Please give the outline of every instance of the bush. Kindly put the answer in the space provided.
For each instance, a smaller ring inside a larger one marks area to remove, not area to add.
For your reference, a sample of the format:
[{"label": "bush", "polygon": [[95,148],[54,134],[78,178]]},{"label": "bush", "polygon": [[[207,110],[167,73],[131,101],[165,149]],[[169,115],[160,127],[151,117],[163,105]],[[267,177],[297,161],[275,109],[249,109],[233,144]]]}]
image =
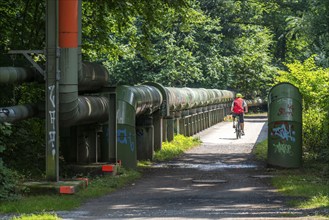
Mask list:
[{"label": "bush", "polygon": [[303,111],[303,135],[304,151],[309,154],[316,159],[320,157],[324,158],[325,154],[329,152],[328,141],[328,118],[326,113],[322,111],[318,108],[311,108]]},{"label": "bush", "polygon": [[159,161],[163,161],[167,160],[172,159],[179,156],[184,153],[184,151],[190,149],[195,146],[199,145],[201,143],[199,139],[192,137],[186,137],[180,134],[176,135],[175,134],[174,140],[170,142],[164,142],[162,145],[162,149],[159,151],[155,152],[155,155],[154,160]]},{"label": "bush", "polygon": [[17,173],[9,169],[2,165],[1,167],[0,165],[0,201],[3,201],[14,200],[18,198],[20,194],[19,181],[19,177]]},{"label": "bush", "polygon": [[[16,172],[12,171],[6,167],[5,166],[2,160],[2,158],[0,158],[0,201],[8,200],[12,199],[16,199],[18,196],[19,191],[17,185],[18,187],[18,176]],[[11,127],[9,124],[4,123],[0,123],[0,153],[4,152],[6,148],[5,143],[9,141],[7,140],[9,139],[12,132]]]},{"label": "bush", "polygon": [[288,82],[296,86],[302,94],[303,100],[303,144],[305,155],[310,156],[309,159],[320,159],[325,161],[329,161],[328,157],[329,153],[328,141],[329,139],[329,121],[328,117],[329,103],[329,95],[328,97],[329,89],[328,85],[329,83],[329,68],[326,69],[316,66],[315,61],[316,56],[312,56],[303,62],[296,61],[290,64],[286,64],[288,71],[279,71],[279,72],[275,79],[275,83],[282,82]]}]

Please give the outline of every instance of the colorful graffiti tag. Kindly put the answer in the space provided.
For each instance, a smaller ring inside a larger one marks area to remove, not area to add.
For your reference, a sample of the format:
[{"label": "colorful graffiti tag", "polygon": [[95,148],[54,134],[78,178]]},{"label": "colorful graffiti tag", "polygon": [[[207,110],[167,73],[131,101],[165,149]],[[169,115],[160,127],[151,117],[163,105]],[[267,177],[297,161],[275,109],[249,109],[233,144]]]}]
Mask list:
[{"label": "colorful graffiti tag", "polygon": [[295,131],[292,129],[292,125],[284,123],[282,123],[281,126],[276,127],[272,129],[272,135],[277,136],[281,139],[283,140],[295,142],[296,140],[295,135]]},{"label": "colorful graffiti tag", "polygon": [[131,132],[128,133],[126,129],[118,129],[117,131],[117,135],[118,137],[117,142],[122,144],[129,145],[131,151],[133,152],[135,149],[135,144],[133,140],[133,136]]},{"label": "colorful graffiti tag", "polygon": [[292,147],[290,143],[293,142],[293,143],[296,142],[296,136],[295,138],[296,133],[294,130],[292,125],[286,122],[280,122],[275,124],[276,126],[273,127],[271,131],[271,136],[277,137],[277,142],[275,143],[273,143],[274,148],[274,152],[277,153],[287,155],[292,155]]}]

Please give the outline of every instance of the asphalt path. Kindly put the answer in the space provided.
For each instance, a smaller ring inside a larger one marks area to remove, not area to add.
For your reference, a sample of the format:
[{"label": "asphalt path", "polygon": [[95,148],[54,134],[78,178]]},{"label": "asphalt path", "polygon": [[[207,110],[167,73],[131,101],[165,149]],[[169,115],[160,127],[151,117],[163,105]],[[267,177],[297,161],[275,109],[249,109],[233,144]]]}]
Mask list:
[{"label": "asphalt path", "polygon": [[202,145],[187,152],[181,157],[169,162],[156,164],[143,172],[143,177],[132,184],[108,195],[88,201],[76,210],[65,212],[58,212],[58,216],[64,219],[96,219],[100,220],[111,219],[297,219],[314,219],[316,213],[308,210],[301,210],[292,208],[286,205],[291,198],[279,194],[269,183],[274,174],[263,164],[255,161],[251,152],[256,142],[262,141],[267,138],[267,125],[266,118],[246,118],[245,127],[246,135],[237,140],[231,122],[222,122],[196,135],[202,140]]}]

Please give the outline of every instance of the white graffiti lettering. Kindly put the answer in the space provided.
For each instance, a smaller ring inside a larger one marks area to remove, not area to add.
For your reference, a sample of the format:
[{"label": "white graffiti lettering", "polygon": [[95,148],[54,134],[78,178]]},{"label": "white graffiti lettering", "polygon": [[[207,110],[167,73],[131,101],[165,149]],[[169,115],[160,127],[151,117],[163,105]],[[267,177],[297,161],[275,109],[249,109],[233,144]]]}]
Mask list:
[{"label": "white graffiti lettering", "polygon": [[49,98],[51,102],[53,107],[55,108],[55,94],[54,96],[55,85],[52,85],[47,88],[51,91],[50,92]]},{"label": "white graffiti lettering", "polygon": [[50,131],[49,134],[49,142],[50,144],[54,142],[55,142],[56,132],[54,131]]},{"label": "white graffiti lettering", "polygon": [[55,130],[55,123],[56,115],[56,111],[49,111],[50,119],[51,123],[53,126],[53,130]]},{"label": "white graffiti lettering", "polygon": [[50,123],[52,126],[52,131],[49,131],[49,145],[51,145],[51,152],[53,159],[54,160],[55,160],[56,150],[56,126],[56,121],[55,98],[55,93],[54,95],[55,89],[55,85],[52,85],[48,87],[49,92],[50,90],[49,99],[51,103],[51,107],[48,107],[51,109],[52,106],[53,110],[49,110],[48,113],[49,113]]},{"label": "white graffiti lettering", "polygon": [[55,143],[56,136],[56,132],[54,131],[50,131],[49,134],[49,144],[51,145],[52,149],[52,153],[53,159],[55,159],[56,151],[55,146],[54,142]]},{"label": "white graffiti lettering", "polygon": [[279,137],[284,140],[289,141],[290,138],[290,141],[294,142],[296,141],[295,137],[292,136],[295,135],[295,130],[294,132],[291,128],[291,125],[287,125],[289,126],[288,130],[285,125],[286,124],[283,124],[279,127],[273,128],[273,130],[272,130],[274,135]]},{"label": "white graffiti lettering", "polygon": [[276,144],[273,144],[274,148],[275,146],[274,151],[276,153],[289,155],[293,155],[292,154],[291,148],[292,149],[291,145],[278,142],[280,143]]},{"label": "white graffiti lettering", "polygon": [[54,161],[55,159],[56,152],[55,148],[54,143],[52,143],[52,155]]}]

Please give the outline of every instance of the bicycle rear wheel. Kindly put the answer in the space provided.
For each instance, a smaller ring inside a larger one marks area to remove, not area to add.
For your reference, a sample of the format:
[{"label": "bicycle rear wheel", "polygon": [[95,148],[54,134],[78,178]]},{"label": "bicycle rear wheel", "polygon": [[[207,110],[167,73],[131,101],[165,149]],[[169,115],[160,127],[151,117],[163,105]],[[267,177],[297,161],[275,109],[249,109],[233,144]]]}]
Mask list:
[{"label": "bicycle rear wheel", "polygon": [[239,126],[238,131],[238,138],[241,138],[242,134],[242,132],[241,127],[239,122],[239,124],[238,128]]}]

